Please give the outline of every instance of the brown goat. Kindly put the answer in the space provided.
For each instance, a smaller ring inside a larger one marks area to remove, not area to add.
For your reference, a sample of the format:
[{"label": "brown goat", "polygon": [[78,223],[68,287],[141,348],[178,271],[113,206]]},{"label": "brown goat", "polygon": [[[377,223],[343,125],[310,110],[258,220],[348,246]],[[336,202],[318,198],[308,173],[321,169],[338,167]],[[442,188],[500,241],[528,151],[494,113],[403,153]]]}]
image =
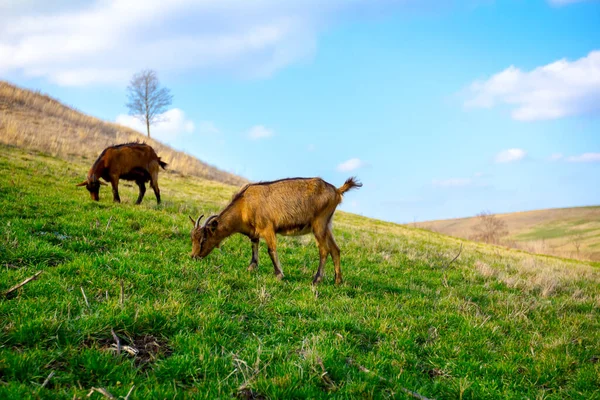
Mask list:
[{"label": "brown goat", "polygon": [[346,191],[363,185],[350,177],[339,189],[319,178],[293,178],[269,182],[265,182],[247,185],[238,192],[220,214],[209,217],[203,226],[199,225],[203,215],[195,221],[190,217],[194,227],[191,233],[193,258],[204,258],[226,238],[235,233],[240,233],[250,238],[252,245],[252,257],[248,270],[254,270],[258,265],[258,246],[260,237],[266,241],[276,277],[282,279],[283,275],[276,251],[276,234],[287,235],[302,235],[313,232],[319,248],[320,260],[319,266],[312,283],[318,284],[322,279],[327,256],[331,254],[335,268],[335,282],[339,285],[342,281],[339,248],[335,242],[331,229],[332,216]]},{"label": "brown goat", "polygon": [[159,167],[165,168],[167,164],[161,160],[151,146],[141,143],[127,143],[106,148],[100,155],[88,172],[87,179],[75,186],[85,186],[90,193],[92,200],[99,201],[99,186],[107,184],[99,180],[101,178],[111,183],[114,202],[120,202],[118,187],[119,179],[135,181],[139,188],[139,194],[136,204],[140,204],[146,191],[145,183],[149,181],[157,199],[157,203],[161,203],[158,181]]}]

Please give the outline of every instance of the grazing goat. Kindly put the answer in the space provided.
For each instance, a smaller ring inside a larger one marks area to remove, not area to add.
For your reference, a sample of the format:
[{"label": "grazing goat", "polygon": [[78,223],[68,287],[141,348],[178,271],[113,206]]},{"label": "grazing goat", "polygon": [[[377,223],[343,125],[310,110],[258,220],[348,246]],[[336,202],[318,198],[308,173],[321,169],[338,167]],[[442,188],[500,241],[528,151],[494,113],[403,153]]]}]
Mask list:
[{"label": "grazing goat", "polygon": [[99,201],[99,186],[107,184],[99,180],[101,178],[111,183],[114,202],[120,202],[118,187],[119,179],[135,181],[139,188],[139,194],[136,204],[140,204],[146,191],[145,183],[149,181],[154,191],[158,205],[161,201],[158,180],[159,165],[163,169],[168,165],[159,158],[151,146],[141,143],[129,143],[108,147],[102,152],[89,171],[86,180],[75,186],[85,186],[90,193],[92,200]]},{"label": "grazing goat", "polygon": [[240,233],[250,238],[252,245],[252,257],[248,270],[254,270],[258,265],[258,246],[260,237],[266,241],[269,255],[274,267],[274,274],[281,280],[283,276],[276,249],[276,234],[287,235],[303,235],[312,232],[318,244],[320,257],[320,262],[312,284],[320,283],[327,257],[331,253],[335,268],[335,282],[339,285],[342,281],[340,262],[340,251],[334,239],[331,229],[332,217],[345,192],[363,185],[350,177],[339,189],[319,178],[293,178],[269,182],[265,182],[247,185],[238,192],[220,214],[209,217],[203,226],[199,225],[203,215],[195,221],[190,217],[194,227],[191,233],[193,258],[204,258],[226,238],[235,233]]}]

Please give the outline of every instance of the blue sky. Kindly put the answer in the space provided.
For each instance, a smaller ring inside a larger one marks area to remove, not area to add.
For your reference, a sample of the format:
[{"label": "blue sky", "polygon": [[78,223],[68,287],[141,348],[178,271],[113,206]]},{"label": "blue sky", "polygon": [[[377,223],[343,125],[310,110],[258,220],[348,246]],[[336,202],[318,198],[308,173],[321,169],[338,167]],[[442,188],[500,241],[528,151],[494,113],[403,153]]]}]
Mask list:
[{"label": "blue sky", "polygon": [[34,0],[15,4],[0,3],[0,78],[42,91],[89,114],[136,127],[125,107],[127,83],[134,71],[152,67],[174,96],[168,122],[154,129],[158,138],[207,162],[255,181],[294,176],[320,176],[338,186],[350,175],[357,175],[365,187],[347,195],[341,209],[397,222],[471,216],[483,210],[501,212],[600,204],[600,2],[591,0],[421,1],[315,1],[179,1],[175,2],[106,0],[78,5],[62,0],[49,5]]}]

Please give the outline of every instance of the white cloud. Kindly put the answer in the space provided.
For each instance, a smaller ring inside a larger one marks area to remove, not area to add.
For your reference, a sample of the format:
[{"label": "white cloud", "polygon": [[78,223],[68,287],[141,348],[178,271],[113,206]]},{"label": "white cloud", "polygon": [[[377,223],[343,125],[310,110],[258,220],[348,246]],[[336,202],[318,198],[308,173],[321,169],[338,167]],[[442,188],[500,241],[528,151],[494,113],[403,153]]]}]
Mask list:
[{"label": "white cloud", "polygon": [[475,172],[472,178],[460,178],[438,179],[432,179],[432,187],[443,188],[449,188],[472,187],[486,187],[489,185],[483,181],[485,181],[486,174],[482,172]]},{"label": "white cloud", "polygon": [[198,126],[198,133],[199,133],[203,135],[215,135],[220,133],[220,131],[214,123],[215,122],[209,121],[201,121]]},{"label": "white cloud", "polygon": [[[159,117],[161,121],[156,123],[150,127],[150,134],[152,138],[167,142],[168,142],[177,137],[194,132],[195,126],[191,120],[186,119],[184,112],[178,108],[174,108],[163,113]],[[146,127],[144,123],[132,116],[124,114],[122,114],[116,117],[116,123],[125,126],[129,127],[146,135]]]},{"label": "white cloud", "polygon": [[256,125],[249,130],[247,134],[248,138],[252,140],[256,140],[269,138],[273,136],[274,132],[273,131],[266,128],[265,126],[261,125]]},{"label": "white cloud", "polygon": [[272,0],[247,1],[233,0],[179,0],[173,1],[151,0],[93,0],[89,2],[26,0],[22,1],[0,1],[0,75],[16,73],[21,76],[41,78],[60,85],[77,86],[93,84],[126,84],[133,72],[150,67],[162,73],[172,71],[178,73],[188,70],[208,72],[218,71],[246,77],[267,76],[288,65],[311,58],[315,52],[317,33],[344,15],[361,15],[369,11],[378,12],[384,7],[405,7],[420,3],[415,0],[404,0],[398,3],[387,0],[365,1],[327,0],[292,0],[288,1]]},{"label": "white cloud", "polygon": [[460,187],[464,187],[469,186],[473,184],[473,180],[470,178],[450,178],[442,180],[434,179],[431,184],[435,187],[445,188]]},{"label": "white cloud", "polygon": [[496,163],[508,163],[517,161],[521,160],[525,157],[527,153],[523,149],[515,148],[502,151],[496,155],[495,160]]},{"label": "white cloud", "polygon": [[591,115],[600,113],[600,50],[590,52],[587,56],[574,61],[562,59],[529,71],[524,71],[512,66],[486,80],[473,82],[467,90],[469,99],[464,102],[466,108],[489,108],[502,104],[506,104],[513,107],[512,118],[521,121],[544,120],[587,114]]},{"label": "white cloud", "polygon": [[600,162],[600,153],[586,153],[576,156],[572,156],[565,159],[569,162],[583,163],[581,162]]},{"label": "white cloud", "polygon": [[563,159],[563,157],[564,157],[562,153],[553,153],[549,158],[550,161],[557,161]]},{"label": "white cloud", "polygon": [[337,170],[341,172],[347,172],[355,170],[363,167],[367,165],[366,163],[358,158],[353,158],[341,163],[337,166]]},{"label": "white cloud", "polygon": [[548,0],[548,2],[552,5],[558,6],[562,6],[577,3],[586,1],[590,1],[588,0]]}]

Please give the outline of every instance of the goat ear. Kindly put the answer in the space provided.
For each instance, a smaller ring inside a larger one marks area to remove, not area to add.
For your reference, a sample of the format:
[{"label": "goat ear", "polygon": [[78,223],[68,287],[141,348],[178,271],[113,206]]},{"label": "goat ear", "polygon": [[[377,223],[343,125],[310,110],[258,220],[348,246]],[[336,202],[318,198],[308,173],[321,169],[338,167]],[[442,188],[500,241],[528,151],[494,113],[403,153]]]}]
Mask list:
[{"label": "goat ear", "polygon": [[208,227],[211,232],[215,232],[214,231],[218,226],[218,220],[215,218],[211,220],[209,225]]},{"label": "goat ear", "polygon": [[79,187],[87,185],[87,180],[84,181],[76,185],[76,187]]}]

